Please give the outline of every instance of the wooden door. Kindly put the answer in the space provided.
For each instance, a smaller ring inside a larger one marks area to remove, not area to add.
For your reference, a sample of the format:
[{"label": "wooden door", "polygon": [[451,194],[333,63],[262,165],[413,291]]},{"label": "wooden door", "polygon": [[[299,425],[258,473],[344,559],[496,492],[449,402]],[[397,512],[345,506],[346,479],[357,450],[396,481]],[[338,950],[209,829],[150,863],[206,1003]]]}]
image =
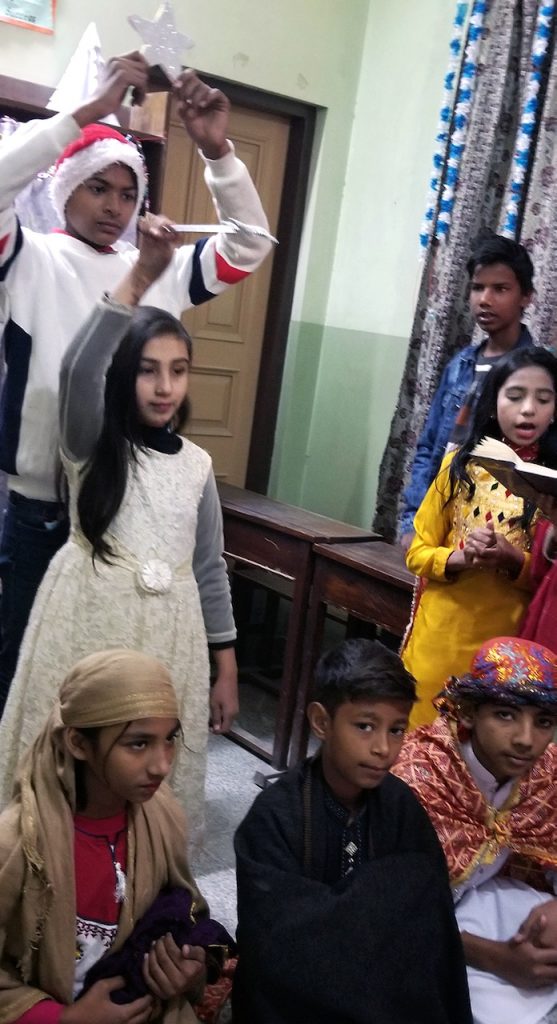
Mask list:
[{"label": "wooden door", "polygon": [[[217,478],[239,486],[244,486],[249,450],[273,260],[272,253],[256,273],[220,296],[185,314],[183,320],[194,341],[194,355],[191,379],[192,418],[187,429],[188,436],[211,453]],[[289,118],[237,106],[231,110],[230,135],[238,156],[246,165],[254,181],[269,220],[271,232],[276,235],[289,135]],[[171,106],[161,210],[177,222],[188,223],[216,221],[213,204],[203,179],[203,166],[196,149]],[[199,236],[190,236],[186,241],[195,241]]]}]

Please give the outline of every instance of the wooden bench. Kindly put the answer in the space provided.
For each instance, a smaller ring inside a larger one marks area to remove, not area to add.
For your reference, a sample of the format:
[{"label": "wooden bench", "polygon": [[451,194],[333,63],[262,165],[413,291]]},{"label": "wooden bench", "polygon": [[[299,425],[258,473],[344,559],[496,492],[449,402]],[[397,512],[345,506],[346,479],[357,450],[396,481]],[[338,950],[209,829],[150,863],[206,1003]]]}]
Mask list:
[{"label": "wooden bench", "polygon": [[380,541],[346,544],[317,544],[314,549],[312,590],[306,623],[301,673],[296,691],[296,704],[292,727],[291,743],[288,761],[290,765],[298,763],[306,755],[308,734],[306,709],[310,693],[314,666],[321,652],[324,623],[328,605],[343,608],[350,614],[385,628],[396,635],[402,637],[410,617],[412,597],[415,577],[406,569],[402,548]]},{"label": "wooden bench", "polygon": [[235,563],[246,563],[268,572],[280,574],[292,581],[292,607],[289,615],[272,750],[263,747],[257,737],[236,725],[230,736],[278,769],[286,768],[299,677],[301,672],[303,644],[314,569],[315,545],[342,547],[345,543],[351,545],[364,540],[373,541],[377,534],[237,487],[220,483],[219,488],[224,523],[225,553],[232,562],[232,573]]}]

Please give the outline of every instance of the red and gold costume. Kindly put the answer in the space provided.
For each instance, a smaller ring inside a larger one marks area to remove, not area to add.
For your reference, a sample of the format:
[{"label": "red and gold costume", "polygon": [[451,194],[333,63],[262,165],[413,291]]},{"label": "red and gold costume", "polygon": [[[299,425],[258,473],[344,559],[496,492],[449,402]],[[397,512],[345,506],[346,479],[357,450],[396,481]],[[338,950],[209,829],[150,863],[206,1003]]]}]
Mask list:
[{"label": "red and gold costume", "polygon": [[[393,772],[411,787],[427,811],[444,849],[456,906],[455,911],[460,931],[489,942],[506,945],[534,909],[551,900],[550,891],[555,885],[557,861],[557,801],[554,796],[557,773],[557,746],[551,742],[529,771],[514,781],[494,776],[474,743],[474,724],[469,728],[471,706],[498,703],[507,710],[533,708],[553,716],[557,713],[557,656],[543,646],[518,637],[499,637],[483,643],[473,658],[469,673],[448,679],[435,705],[441,716],[434,724],[417,729],[407,737]],[[475,967],[468,963],[467,976],[475,1024],[508,1024],[509,1019],[524,1024],[548,1024],[556,1019],[557,991],[553,985],[523,988],[491,971],[487,961]]]},{"label": "red and gold costume", "polygon": [[499,811],[490,806],[474,781],[459,751],[456,723],[439,718],[434,724],[417,729],[408,735],[399,758],[392,771],[412,788],[429,814],[445,852],[452,886],[460,885],[483,863],[491,863],[503,849],[510,849],[514,855],[508,863],[509,873],[537,888],[546,888],[543,871],[557,868],[557,801],[555,797],[555,785],[557,778],[557,746],[552,743],[530,773],[516,782],[506,802]]}]

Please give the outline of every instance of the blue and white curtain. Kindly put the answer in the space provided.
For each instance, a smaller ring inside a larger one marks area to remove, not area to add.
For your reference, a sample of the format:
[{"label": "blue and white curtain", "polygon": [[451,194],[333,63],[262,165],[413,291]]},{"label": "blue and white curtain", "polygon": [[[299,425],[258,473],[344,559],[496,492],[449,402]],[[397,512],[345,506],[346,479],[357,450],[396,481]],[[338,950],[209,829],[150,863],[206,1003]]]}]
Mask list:
[{"label": "blue and white curtain", "polygon": [[420,237],[424,259],[423,274],[400,393],[380,471],[374,528],[394,540],[401,496],[418,439],[444,365],[459,347],[469,342],[474,328],[468,313],[466,264],[472,241],[483,226],[519,239],[528,247],[535,265],[537,299],[530,312],[530,327],[536,340],[547,344],[557,340],[557,62],[555,53],[557,10],[556,0],[473,0],[457,3],[425,212]]}]

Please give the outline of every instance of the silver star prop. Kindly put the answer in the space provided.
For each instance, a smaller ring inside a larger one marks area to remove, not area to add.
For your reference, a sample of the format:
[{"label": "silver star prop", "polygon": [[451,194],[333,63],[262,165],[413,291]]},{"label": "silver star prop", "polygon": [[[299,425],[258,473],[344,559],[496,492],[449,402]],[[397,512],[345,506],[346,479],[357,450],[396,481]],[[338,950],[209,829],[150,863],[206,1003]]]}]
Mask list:
[{"label": "silver star prop", "polygon": [[128,21],[141,37],[144,43],[142,51],[148,62],[153,67],[160,67],[172,84],[182,70],[181,53],[195,45],[193,39],[180,32],[176,28],[174,14],[171,3],[165,0],[160,6],[154,19],[150,21],[137,15],[129,15]]}]

